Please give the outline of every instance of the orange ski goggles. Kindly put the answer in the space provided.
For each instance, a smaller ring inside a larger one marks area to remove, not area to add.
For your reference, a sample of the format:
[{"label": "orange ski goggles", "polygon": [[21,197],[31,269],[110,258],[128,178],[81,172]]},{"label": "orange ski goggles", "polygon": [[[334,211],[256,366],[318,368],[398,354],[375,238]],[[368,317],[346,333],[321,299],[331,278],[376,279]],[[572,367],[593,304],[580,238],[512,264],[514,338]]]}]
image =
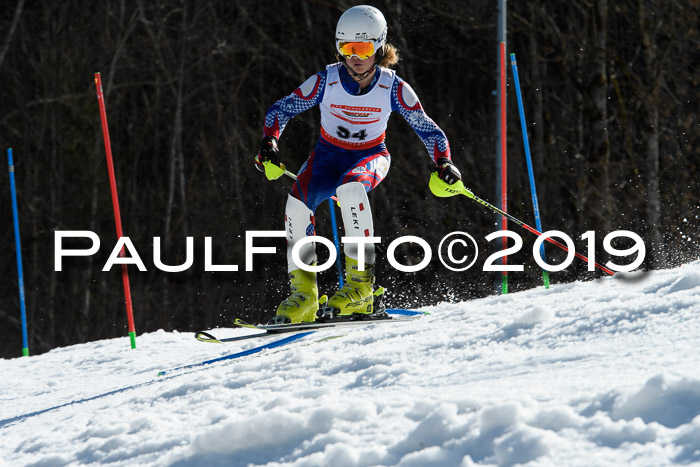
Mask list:
[{"label": "orange ski goggles", "polygon": [[346,58],[350,58],[354,55],[363,60],[368,58],[374,55],[376,50],[373,42],[355,42],[337,41],[338,52]]}]

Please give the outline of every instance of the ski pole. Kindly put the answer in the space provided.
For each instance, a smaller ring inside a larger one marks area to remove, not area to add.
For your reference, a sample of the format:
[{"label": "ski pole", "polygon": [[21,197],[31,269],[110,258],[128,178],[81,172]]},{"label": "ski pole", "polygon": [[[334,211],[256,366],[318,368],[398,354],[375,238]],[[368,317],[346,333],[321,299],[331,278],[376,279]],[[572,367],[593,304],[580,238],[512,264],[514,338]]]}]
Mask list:
[{"label": "ski pole", "polygon": [[[297,180],[297,176],[293,173],[291,171],[287,170],[284,164],[280,163],[278,167],[282,169],[283,171],[283,175],[285,175],[295,181]],[[259,161],[257,157],[256,158],[257,164],[259,164],[255,167],[260,171],[264,172],[264,169],[262,169]],[[331,196],[330,200],[331,199],[337,202],[338,202],[338,200],[336,196]]]},{"label": "ski pole", "polygon": [[[525,229],[538,236],[542,236],[543,233],[521,221],[513,216],[477,196],[472,192],[466,188],[461,180],[452,185],[449,185],[438,177],[437,172],[432,172],[430,180],[430,189],[437,197],[450,197],[460,194],[464,195],[485,207],[501,215]],[[545,237],[545,240],[568,252],[570,251],[566,246],[549,237]],[[615,272],[593,261],[594,266],[612,276]],[[575,256],[588,263],[592,262],[586,256],[574,251]]]},{"label": "ski pole", "polygon": [[[528,135],[520,86],[518,71],[515,53],[510,53],[514,81],[519,112],[523,141],[525,152],[533,205],[536,227],[538,231],[543,231],[542,227],[538,200],[535,183],[533,166],[531,158]],[[542,270],[544,284],[545,288],[549,289],[549,274],[547,270]],[[540,247],[540,257],[546,262],[544,243]]]},{"label": "ski pole", "polygon": [[9,168],[10,186],[11,190],[15,240],[18,275],[18,279],[21,321],[23,347],[22,348],[22,356],[29,356],[28,344],[27,327],[24,284],[21,251],[18,212],[18,207],[17,203],[12,149],[8,147],[7,152]]}]

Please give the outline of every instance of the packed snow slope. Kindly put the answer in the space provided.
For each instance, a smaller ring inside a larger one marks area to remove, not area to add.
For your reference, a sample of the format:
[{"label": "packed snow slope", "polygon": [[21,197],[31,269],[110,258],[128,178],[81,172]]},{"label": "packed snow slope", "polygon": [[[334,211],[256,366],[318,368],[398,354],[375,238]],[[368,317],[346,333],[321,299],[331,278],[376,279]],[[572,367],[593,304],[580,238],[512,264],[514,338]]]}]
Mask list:
[{"label": "packed snow slope", "polygon": [[[234,353],[260,345],[261,339],[225,344],[200,343],[189,333],[157,332],[138,336],[138,348],[130,351],[127,337],[56,349],[41,356],[0,360],[0,464],[5,465],[224,466],[255,465],[351,466],[384,465],[423,466],[513,465],[594,466],[700,464],[700,261],[672,270],[633,273],[582,283],[566,284],[461,303],[445,303],[425,309],[432,314],[411,322],[374,324],[359,328],[319,331],[288,345],[235,360],[171,371],[178,367]],[[221,329],[212,331],[223,337],[250,331]]]}]

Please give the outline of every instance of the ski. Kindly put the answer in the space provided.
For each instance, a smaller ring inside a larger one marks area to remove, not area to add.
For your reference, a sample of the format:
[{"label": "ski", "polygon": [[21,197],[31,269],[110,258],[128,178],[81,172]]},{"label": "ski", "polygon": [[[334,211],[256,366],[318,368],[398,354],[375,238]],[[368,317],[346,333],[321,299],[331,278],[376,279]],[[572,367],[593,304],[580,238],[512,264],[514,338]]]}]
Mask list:
[{"label": "ski", "polygon": [[400,322],[417,319],[430,313],[403,309],[386,309],[384,314],[366,316],[356,315],[329,320],[303,323],[271,325],[257,324],[250,324],[238,318],[233,319],[234,327],[253,329],[259,332],[244,335],[225,338],[217,338],[213,334],[203,331],[195,332],[195,338],[201,342],[216,343],[221,344],[255,338],[271,337],[276,335],[296,332],[311,331],[327,328],[366,325],[377,323]]},{"label": "ski", "polygon": [[248,334],[240,336],[236,336],[227,338],[222,338],[220,339],[209,333],[204,331],[195,331],[195,337],[198,341],[212,343],[220,343],[231,342],[260,337],[271,336],[274,335],[266,332],[260,332],[252,334]]},{"label": "ski", "polygon": [[[163,376],[174,372],[207,365],[215,363],[244,357],[259,353],[265,350],[273,349],[294,342],[314,333],[314,331],[307,332],[302,332],[265,344],[242,351],[232,354],[200,362],[179,367],[168,370],[159,371],[158,376]],[[208,342],[225,342],[214,339],[214,341],[205,341]]]},{"label": "ski", "polygon": [[259,325],[250,324],[238,318],[233,319],[234,327],[241,327],[267,331],[267,333],[286,333],[301,330],[318,329],[323,328],[343,326],[363,325],[380,322],[397,321],[403,321],[415,319],[428,313],[402,309],[387,309],[383,312],[370,315],[355,314],[346,316],[339,316],[331,318],[320,318],[313,322],[309,322],[292,324],[275,324],[271,325],[257,324]]}]

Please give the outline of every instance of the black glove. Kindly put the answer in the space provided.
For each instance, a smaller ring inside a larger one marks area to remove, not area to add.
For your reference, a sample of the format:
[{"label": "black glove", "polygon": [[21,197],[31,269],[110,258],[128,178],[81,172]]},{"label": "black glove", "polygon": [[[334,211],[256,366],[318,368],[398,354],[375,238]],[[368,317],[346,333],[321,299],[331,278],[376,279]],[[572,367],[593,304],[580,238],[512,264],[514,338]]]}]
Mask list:
[{"label": "black glove", "polygon": [[279,151],[277,138],[273,136],[264,136],[262,139],[258,156],[256,158],[256,168],[262,172],[266,172],[262,163],[268,160],[274,164],[279,166],[279,159],[278,155]]},{"label": "black glove", "polygon": [[439,158],[436,163],[436,170],[439,178],[441,179],[449,185],[452,185],[461,179],[461,174],[454,164],[449,159],[445,158]]}]

